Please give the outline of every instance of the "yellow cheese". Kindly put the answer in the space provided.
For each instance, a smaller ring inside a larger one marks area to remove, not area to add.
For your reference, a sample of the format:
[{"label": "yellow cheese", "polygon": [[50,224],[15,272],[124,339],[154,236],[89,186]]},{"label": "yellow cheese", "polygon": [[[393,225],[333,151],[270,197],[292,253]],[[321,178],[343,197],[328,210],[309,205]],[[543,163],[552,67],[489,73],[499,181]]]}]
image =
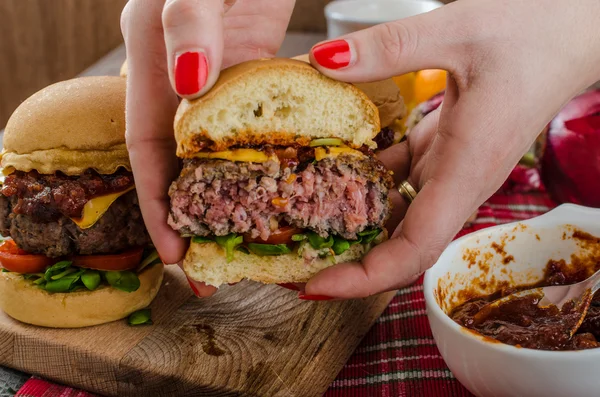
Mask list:
[{"label": "yellow cheese", "polygon": [[[276,156],[271,157],[263,152],[253,149],[235,149],[230,151],[210,152],[201,152],[194,155],[198,158],[219,159],[241,162],[247,162],[262,163],[271,160],[278,161]],[[315,147],[315,157],[318,162],[324,158],[334,158],[343,153],[348,153],[361,156],[364,154],[348,147],[342,147],[330,146],[326,148],[324,147]]]},{"label": "yellow cheese", "polygon": [[195,154],[195,157],[201,158],[218,159],[228,160],[230,161],[247,162],[262,163],[272,159],[278,159],[275,157],[271,157],[264,153],[264,152],[253,149],[247,149],[236,149],[228,151],[212,152],[202,152]]},{"label": "yellow cheese", "polygon": [[325,158],[334,158],[338,156],[343,153],[354,154],[352,155],[362,156],[363,154],[362,152],[346,147],[328,147],[327,149],[322,147],[316,147],[315,150],[315,160],[319,161]]},{"label": "yellow cheese", "polygon": [[97,221],[108,209],[113,202],[121,196],[136,188],[133,186],[124,191],[105,195],[92,198],[92,199],[86,202],[83,209],[81,218],[71,218],[75,224],[76,224],[82,229],[86,229],[94,225]]}]

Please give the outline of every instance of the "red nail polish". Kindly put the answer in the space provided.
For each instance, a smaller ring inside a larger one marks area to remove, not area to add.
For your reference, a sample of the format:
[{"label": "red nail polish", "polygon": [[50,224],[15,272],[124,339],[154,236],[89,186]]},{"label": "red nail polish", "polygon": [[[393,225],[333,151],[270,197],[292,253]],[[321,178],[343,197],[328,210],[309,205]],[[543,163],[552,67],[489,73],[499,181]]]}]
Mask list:
[{"label": "red nail polish", "polygon": [[302,300],[321,301],[331,300],[334,298],[329,296],[323,295],[307,295],[301,292],[298,294],[298,298]]},{"label": "red nail polish", "polygon": [[313,55],[317,63],[322,66],[329,69],[337,69],[345,67],[349,65],[351,61],[351,51],[348,42],[344,40],[334,40],[318,45],[313,48]]},{"label": "red nail polish", "polygon": [[208,75],[208,62],[205,54],[201,52],[185,52],[176,57],[174,69],[174,76],[177,93],[181,95],[193,95],[200,91],[206,83]]},{"label": "red nail polish", "polygon": [[199,292],[197,288],[189,278],[188,277],[188,282],[191,288],[196,296],[199,297]]},{"label": "red nail polish", "polygon": [[297,286],[292,283],[280,283],[282,284],[277,284],[281,287],[291,290],[296,291],[300,291],[300,290]]}]

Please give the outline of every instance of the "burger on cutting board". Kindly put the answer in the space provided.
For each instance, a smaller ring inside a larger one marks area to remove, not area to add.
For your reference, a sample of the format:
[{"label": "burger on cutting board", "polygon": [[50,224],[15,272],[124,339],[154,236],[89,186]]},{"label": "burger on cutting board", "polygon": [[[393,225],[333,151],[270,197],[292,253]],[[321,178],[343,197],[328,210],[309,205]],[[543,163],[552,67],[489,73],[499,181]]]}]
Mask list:
[{"label": "burger on cutting board", "polygon": [[13,318],[34,325],[65,328],[91,326],[121,319],[149,305],[159,290],[163,276],[163,266],[152,247],[139,208],[125,140],[125,79],[118,77],[86,77],[56,83],[36,93],[19,106],[9,120],[4,133],[1,164],[5,178],[0,191],[0,233],[5,239],[0,246],[0,308]]},{"label": "burger on cutting board", "polygon": [[304,283],[319,271],[336,263],[359,260],[373,247],[388,238],[384,226],[391,213],[390,190],[394,188],[391,174],[374,155],[377,145],[374,139],[382,129],[378,107],[362,90],[353,85],[329,79],[306,62],[290,59],[264,59],[246,62],[223,70],[215,86],[200,99],[180,102],[174,125],[178,156],[183,159],[183,169],[170,188],[171,210],[168,221],[172,228],[192,240],[182,265],[188,277],[215,286],[248,279],[265,283]]}]

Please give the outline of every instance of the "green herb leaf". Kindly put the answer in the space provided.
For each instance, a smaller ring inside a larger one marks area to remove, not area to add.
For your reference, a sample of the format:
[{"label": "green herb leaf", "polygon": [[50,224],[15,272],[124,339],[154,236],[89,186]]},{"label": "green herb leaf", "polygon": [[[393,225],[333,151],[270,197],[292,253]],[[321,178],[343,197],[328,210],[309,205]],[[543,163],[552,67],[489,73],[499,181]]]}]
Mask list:
[{"label": "green herb leaf", "polygon": [[131,314],[128,318],[128,324],[132,326],[139,325],[149,325],[153,324],[151,317],[151,309],[147,308],[146,309],[142,309],[135,312]]},{"label": "green herb leaf", "polygon": [[315,232],[309,232],[307,235],[308,240],[310,244],[314,249],[319,249],[330,248],[334,245],[334,240],[332,235],[331,234],[327,240],[326,240]]},{"label": "green herb leaf", "polygon": [[2,272],[10,272],[10,271],[4,268],[2,268]]},{"label": "green herb leaf", "polygon": [[293,240],[291,241],[295,241],[297,242],[305,240],[307,237],[306,235],[302,234],[294,234],[296,235],[292,235],[291,239]]},{"label": "green herb leaf", "polygon": [[204,236],[195,236],[192,238],[192,242],[197,243],[201,243],[214,242],[213,240],[208,237]]},{"label": "green herb leaf", "polygon": [[236,250],[244,253],[245,254],[250,254],[250,252],[246,247],[242,246],[238,246],[236,249]]},{"label": "green herb leaf", "polygon": [[67,275],[78,271],[76,270],[78,269],[70,267],[68,268],[62,272],[57,274],[50,277],[52,281],[53,280],[57,280]]},{"label": "green herb leaf", "polygon": [[45,271],[44,277],[46,281],[50,281],[52,276],[56,275],[63,272],[64,270],[72,265],[72,261],[60,261],[53,265]]},{"label": "green herb leaf", "polygon": [[44,288],[50,292],[59,293],[64,292],[68,292],[75,283],[79,280],[81,275],[83,274],[84,270],[79,271],[62,277],[60,279],[47,281]]},{"label": "green herb leaf", "polygon": [[292,251],[284,244],[267,244],[249,243],[248,246],[249,250],[256,255],[261,256],[271,256],[287,254]]},{"label": "green herb leaf", "polygon": [[113,287],[120,290],[127,292],[134,292],[140,287],[140,283],[139,279],[135,273],[130,271],[105,271],[105,277],[108,283]]},{"label": "green herb leaf", "polygon": [[321,146],[339,146],[343,143],[341,139],[335,138],[318,138],[320,139],[315,139],[311,141],[309,145],[312,147]]},{"label": "green herb leaf", "polygon": [[84,286],[89,290],[94,290],[100,285],[101,281],[101,277],[99,272],[95,270],[86,270],[81,276],[81,280]]},{"label": "green herb leaf", "polygon": [[145,257],[136,269],[137,273],[139,273],[143,270],[150,265],[160,262],[160,259],[156,250],[153,250],[149,255]]},{"label": "green herb leaf", "polygon": [[340,255],[344,252],[350,248],[350,243],[346,240],[342,238],[338,237],[334,237],[334,243],[332,247],[333,252],[334,251],[335,255]]},{"label": "green herb leaf", "polygon": [[371,230],[366,230],[362,232],[357,233],[362,239],[361,243],[364,244],[368,244],[372,242],[381,232],[381,229],[373,229]]},{"label": "green herb leaf", "polygon": [[34,283],[32,284],[37,285],[43,285],[46,281],[44,277],[41,277],[36,280],[32,282]]},{"label": "green herb leaf", "polygon": [[238,235],[234,233],[231,233],[225,236],[216,236],[215,239],[216,243],[220,245],[226,252],[226,257],[228,263],[233,259],[233,255],[236,247],[243,243],[243,237]]}]

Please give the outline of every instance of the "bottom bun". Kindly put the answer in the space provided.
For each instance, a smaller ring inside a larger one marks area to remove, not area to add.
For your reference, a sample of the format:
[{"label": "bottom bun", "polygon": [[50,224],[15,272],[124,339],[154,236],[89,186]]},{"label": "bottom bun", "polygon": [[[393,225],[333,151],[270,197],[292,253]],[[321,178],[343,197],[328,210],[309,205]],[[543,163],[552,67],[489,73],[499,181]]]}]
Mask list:
[{"label": "bottom bun", "polygon": [[[226,283],[236,283],[246,279],[266,284],[283,283],[304,283],[321,270],[339,263],[361,260],[371,247],[359,244],[352,245],[347,251],[334,257],[317,258],[309,262],[295,253],[273,256],[261,256],[235,251],[232,259],[228,264],[224,249],[214,242],[198,243],[191,242],[183,263],[183,268],[186,275],[192,279],[217,287]],[[381,236],[381,242],[388,237],[385,231]]]},{"label": "bottom bun", "polygon": [[159,263],[152,266],[142,271],[138,276],[140,280],[140,288],[136,291],[128,293],[108,286],[103,286],[93,291],[82,291],[67,293],[50,293],[35,286],[17,273],[7,272],[0,272],[0,309],[13,318],[22,322],[38,326],[57,328],[77,328],[97,325],[123,319],[135,311],[147,307],[153,300],[159,291],[163,278],[164,265]]}]

